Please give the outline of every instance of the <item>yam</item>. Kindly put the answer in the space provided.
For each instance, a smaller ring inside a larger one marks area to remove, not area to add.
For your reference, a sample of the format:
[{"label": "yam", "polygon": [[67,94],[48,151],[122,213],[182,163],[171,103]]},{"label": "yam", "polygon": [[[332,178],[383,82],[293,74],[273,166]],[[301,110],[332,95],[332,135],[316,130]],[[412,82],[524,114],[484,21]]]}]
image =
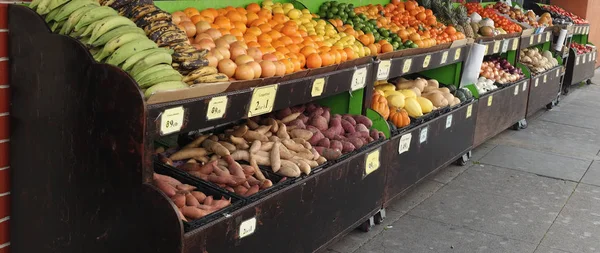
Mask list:
[{"label": "yam", "polygon": [[273,136],[273,133],[270,131],[265,134],[266,137],[270,137]]},{"label": "yam", "polygon": [[235,187],[234,186],[234,191],[236,194],[244,196],[245,194],[248,190],[246,187],[240,185]]},{"label": "yam", "polygon": [[293,141],[293,140],[288,139],[286,140],[282,140],[283,145],[284,145],[290,150],[298,152],[301,152],[306,150],[304,146]]},{"label": "yam", "polygon": [[203,174],[198,171],[189,171],[188,173],[193,176],[201,179],[204,180],[208,181],[208,176],[207,174]]},{"label": "yam", "polygon": [[303,114],[302,114],[298,116],[297,120],[299,120],[303,122],[305,124],[307,124],[310,118],[307,116]]},{"label": "yam", "polygon": [[311,167],[308,163],[303,160],[296,160],[294,161],[293,161],[298,167],[302,174],[309,175],[311,172]]},{"label": "yam", "polygon": [[182,160],[192,158],[198,156],[203,156],[208,154],[208,152],[213,152],[203,148],[188,148],[186,149],[182,149],[172,154],[169,158],[172,160]]},{"label": "yam", "polygon": [[271,126],[270,131],[274,133],[276,133],[278,129],[278,121],[271,117],[268,118],[266,118],[261,121],[262,124],[265,125]]},{"label": "yam", "polygon": [[325,157],[321,156],[315,161],[319,164],[317,165],[321,165],[327,162],[327,159]]},{"label": "yam", "polygon": [[235,145],[234,145],[231,143],[224,141],[219,141],[218,143],[225,147],[225,148],[231,152],[235,151],[236,149]]},{"label": "yam", "polygon": [[310,117],[309,123],[310,125],[315,127],[316,128],[320,131],[324,131],[328,129],[328,122],[325,117],[324,117],[320,115],[317,115],[311,118]]},{"label": "yam", "polygon": [[338,158],[342,155],[341,150],[331,149],[333,148],[316,147],[315,149],[318,151],[321,156],[317,161],[317,162],[324,160],[320,158],[323,158],[327,160],[334,160]]},{"label": "yam", "polygon": [[231,134],[233,136],[238,137],[242,137],[249,129],[248,125],[240,125],[242,126],[237,126]]},{"label": "yam", "polygon": [[248,151],[244,150],[237,150],[231,154],[231,156],[234,160],[238,160],[249,161],[250,157],[250,153]]},{"label": "yam", "polygon": [[354,151],[356,148],[352,143],[347,141],[343,141],[342,144],[342,153],[348,153]]},{"label": "yam", "polygon": [[311,152],[313,155],[313,159],[316,160],[320,158],[320,154],[318,153],[314,147],[312,149],[311,147]]},{"label": "yam", "polygon": [[[261,182],[252,176],[251,175],[247,175],[246,177],[247,181],[248,182],[250,186],[256,185],[260,185],[261,183]],[[253,167],[249,166],[247,166],[251,168]]]},{"label": "yam", "polygon": [[202,163],[206,163],[210,161],[209,160],[208,157],[204,156],[199,156],[201,157],[194,157],[194,159]]},{"label": "yam", "polygon": [[183,149],[192,148],[196,148],[205,140],[210,136],[208,135],[201,135],[197,137],[193,140],[193,141],[184,146]]},{"label": "yam", "polygon": [[219,139],[217,136],[213,135],[210,136],[206,139],[211,140],[216,142],[220,140]]},{"label": "yam", "polygon": [[342,119],[341,124],[343,128],[345,133],[354,133],[356,131],[354,125],[353,125],[349,122],[346,120]]},{"label": "yam", "polygon": [[218,210],[223,208],[231,204],[231,201],[223,197],[219,200],[214,200],[212,203],[213,210]]},{"label": "yam", "polygon": [[324,135],[319,131],[317,130],[308,141],[309,143],[313,145],[317,145],[323,138],[324,140]]},{"label": "yam", "polygon": [[306,105],[306,109],[305,112],[309,113],[309,114],[314,112],[315,111],[320,107],[314,104],[315,103],[311,103]]},{"label": "yam", "polygon": [[271,126],[269,125],[262,125],[264,126],[259,126],[258,128],[253,131],[255,131],[259,133],[264,135],[265,134],[271,129]]},{"label": "yam", "polygon": [[211,205],[213,201],[213,197],[212,196],[208,196],[204,199],[206,200],[202,203],[205,205]]},{"label": "yam", "polygon": [[315,145],[318,146],[328,148],[330,147],[330,140],[327,138],[323,138]]},{"label": "yam", "polygon": [[319,130],[315,127],[311,125],[308,125],[306,128],[306,130],[308,130],[312,132],[314,135],[316,132],[320,132],[320,130]]},{"label": "yam", "polygon": [[257,140],[253,141],[249,151],[251,153],[255,153],[261,149],[261,145],[262,145],[261,141]]},{"label": "yam", "polygon": [[276,143],[274,142],[279,142],[282,140],[277,136],[270,136],[269,138],[269,142]]},{"label": "yam", "polygon": [[343,114],[342,119],[347,121],[353,125],[354,127],[357,123],[356,120],[350,115],[344,115]]},{"label": "yam", "polygon": [[330,147],[332,149],[341,151],[343,150],[343,146],[342,142],[337,140],[333,140],[332,142],[331,140]]},{"label": "yam", "polygon": [[359,138],[355,137],[353,138],[347,138],[348,141],[353,144],[356,149],[357,149],[361,148],[365,143]]},{"label": "yam", "polygon": [[[267,151],[267,152],[271,150],[274,145],[275,142],[271,141],[268,142],[262,143],[261,142],[260,149],[258,150],[263,151]],[[277,138],[276,136],[275,138]]]},{"label": "yam", "polygon": [[238,147],[243,144],[247,144],[247,143],[242,137],[230,136],[230,139],[231,143],[235,144]]},{"label": "yam", "polygon": [[365,125],[361,123],[359,124],[357,124],[356,127],[356,131],[361,132],[369,132],[369,128]]},{"label": "yam", "polygon": [[372,122],[368,117],[361,115],[355,115],[354,118],[356,120],[357,124],[362,124],[366,126],[367,128],[371,128],[372,126]]},{"label": "yam", "polygon": [[439,88],[439,82],[437,80],[433,79],[429,79],[428,81],[427,79],[427,87],[432,87]]},{"label": "yam", "polygon": [[173,161],[165,156],[163,155],[165,154],[158,154],[160,162],[162,162],[164,164],[168,165],[173,166]]},{"label": "yam", "polygon": [[290,108],[292,113],[294,113],[298,112],[303,113],[306,109],[306,105],[302,104],[303,105],[298,105]]},{"label": "yam", "polygon": [[306,127],[305,123],[301,120],[299,119],[295,119],[287,124],[288,128],[293,129],[305,129]]},{"label": "yam", "polygon": [[265,189],[273,186],[273,184],[271,180],[267,179],[263,181],[262,182],[262,183],[260,187],[261,189]]},{"label": "yam", "polygon": [[164,175],[156,173],[153,173],[153,178],[154,180],[158,180],[163,181],[173,186],[175,186],[183,183],[181,183],[181,182],[176,179],[169,176]]},{"label": "yam", "polygon": [[277,173],[284,176],[289,177],[299,177],[301,174],[300,168],[293,162],[288,160],[281,160],[281,167]]},{"label": "yam", "polygon": [[325,118],[327,122],[329,122],[331,118],[330,108],[329,110],[329,108],[325,108],[323,114],[321,116]]},{"label": "yam", "polygon": [[379,131],[375,129],[371,129],[370,133],[370,137],[374,139],[375,140],[379,139]]},{"label": "yam", "polygon": [[222,145],[220,143],[207,139],[202,144],[203,147],[209,152],[214,153],[220,156],[225,156],[230,155],[230,151]]},{"label": "yam", "polygon": [[324,113],[324,109],[321,107],[319,107],[314,110],[314,111],[309,114],[309,118],[312,118],[316,116],[320,116]]},{"label": "yam", "polygon": [[294,157],[294,154],[289,150],[284,146],[286,145],[279,145],[279,151],[281,160],[282,159],[290,159]]},{"label": "yam", "polygon": [[[248,127],[248,130],[253,130],[258,128],[259,126],[259,124],[258,124],[254,121],[252,119],[248,119],[246,122],[246,126]],[[238,136],[236,137],[240,137],[242,136]],[[243,137],[243,134],[242,135]]]},{"label": "yam", "polygon": [[240,164],[233,159],[231,155],[227,156],[225,156],[223,157],[225,161],[226,161],[228,165],[228,169],[232,175],[239,177],[245,177],[245,174]]}]

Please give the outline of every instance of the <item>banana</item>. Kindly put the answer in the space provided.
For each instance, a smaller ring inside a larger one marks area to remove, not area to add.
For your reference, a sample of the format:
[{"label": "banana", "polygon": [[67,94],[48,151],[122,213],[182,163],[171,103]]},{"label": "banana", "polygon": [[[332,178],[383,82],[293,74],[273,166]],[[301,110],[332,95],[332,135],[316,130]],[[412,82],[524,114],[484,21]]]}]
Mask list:
[{"label": "banana", "polygon": [[71,33],[73,28],[82,16],[90,10],[94,8],[96,8],[96,6],[92,5],[87,5],[87,6],[80,8],[76,10],[70,15],[62,29],[61,28],[60,34],[65,35],[67,35]]},{"label": "banana", "polygon": [[182,80],[182,76],[176,70],[172,69],[167,69],[169,70],[165,70],[153,73],[148,75],[143,79],[137,81],[140,88],[147,88],[155,84],[168,81],[180,81]]},{"label": "banana", "polygon": [[130,17],[134,22],[138,20],[147,14],[155,11],[159,9],[154,5],[152,4],[148,5],[141,5],[134,8],[129,12],[131,13],[126,13],[128,17]]},{"label": "banana", "polygon": [[159,21],[166,21],[171,22],[171,18],[172,16],[168,13],[159,9],[157,10],[146,14],[140,18],[137,19],[135,23],[138,27],[144,27],[154,22]]},{"label": "banana", "polygon": [[135,27],[135,24],[130,20],[124,17],[120,16],[110,16],[112,17],[107,17],[103,19],[102,18],[103,22],[102,22],[95,27],[92,33],[90,41],[92,43],[101,36],[111,30],[118,27],[123,26],[131,26]]},{"label": "banana", "polygon": [[51,21],[53,21],[55,16],[60,12],[61,8],[57,8],[53,10],[49,13],[48,14],[45,18],[45,22],[48,23]]},{"label": "banana", "polygon": [[51,0],[46,10],[42,12],[46,12],[45,13],[41,13],[41,15],[47,14],[55,9],[57,9],[70,1],[71,0]]},{"label": "banana", "polygon": [[137,33],[145,35],[144,31],[141,28],[128,26],[122,26],[114,29],[108,32],[101,36],[96,40],[91,43],[91,46],[96,47],[104,45],[109,41],[115,37],[119,36],[126,33]]},{"label": "banana", "polygon": [[156,44],[147,38],[139,39],[127,43],[123,45],[114,52],[106,61],[105,63],[117,66],[125,61],[137,52],[138,52],[152,48],[157,48]]},{"label": "banana", "polygon": [[148,98],[156,93],[160,91],[166,91],[183,89],[188,88],[188,85],[180,81],[166,81],[168,82],[164,82],[153,85],[144,92],[145,98]]},{"label": "banana", "polygon": [[72,0],[72,1],[68,3],[61,8],[59,12],[54,18],[55,21],[58,21],[67,20],[72,13],[77,10],[83,7],[91,5],[95,6],[99,6],[98,2],[94,2],[89,0]]},{"label": "banana", "polygon": [[166,64],[160,64],[149,68],[146,70],[139,73],[135,76],[132,75],[132,76],[136,81],[145,79],[147,76],[153,73],[167,70],[172,69],[173,69],[170,65]]},{"label": "banana", "polygon": [[142,39],[147,39],[145,35],[136,33],[127,33],[114,38],[107,43],[105,45],[102,50],[102,52],[98,55],[98,59],[96,60],[101,60],[109,56],[115,52],[118,48],[132,41]]},{"label": "banana", "polygon": [[197,78],[191,82],[192,84],[207,83],[224,82],[229,80],[228,76],[222,73],[216,73],[218,74],[213,74]]},{"label": "banana", "polygon": [[110,6],[112,8],[117,9],[123,6],[125,6],[131,4],[132,4],[132,0],[116,0],[107,5]]},{"label": "banana", "polygon": [[41,0],[37,6],[36,11],[39,15],[44,15],[48,13],[49,11],[49,7],[52,0]]},{"label": "banana", "polygon": [[209,66],[205,66],[194,70],[192,71],[181,80],[187,83],[194,80],[198,79],[200,77],[206,76],[208,75],[217,74],[218,72],[217,68]]},{"label": "banana", "polygon": [[52,32],[56,32],[58,30],[62,28],[65,22],[63,21],[58,22],[54,21],[52,22],[54,22],[50,28]]},{"label": "banana", "polygon": [[150,49],[138,52],[133,55],[126,60],[121,66],[122,69],[126,71],[130,71],[134,65],[142,59],[149,55],[159,51],[166,52],[165,50],[161,48],[155,48],[157,49],[152,48],[154,49]]},{"label": "banana", "polygon": [[99,21],[94,22],[86,27],[86,29],[82,31],[80,35],[77,37],[82,37],[89,36],[96,26],[97,25],[101,22],[101,20],[97,20]]},{"label": "banana", "polygon": [[175,25],[171,22],[165,21],[155,21],[157,22],[153,22],[144,27],[143,28],[146,34],[150,34],[151,33],[157,29],[166,26],[170,26]]},{"label": "banana", "polygon": [[101,0],[100,3],[101,6],[109,6],[113,4],[115,0]]},{"label": "banana", "polygon": [[132,68],[130,72],[131,76],[137,76],[138,74],[151,67],[160,64],[171,64],[172,60],[171,55],[165,52],[155,52],[145,57],[136,63]]},{"label": "banana", "polygon": [[36,10],[38,5],[44,0],[32,0],[29,6],[31,9]]},{"label": "banana", "polygon": [[83,16],[82,17],[76,25],[75,24],[74,30],[77,31],[85,27],[94,22],[105,18],[111,16],[117,16],[118,14],[115,10],[109,7],[104,6],[100,6],[88,12]]}]

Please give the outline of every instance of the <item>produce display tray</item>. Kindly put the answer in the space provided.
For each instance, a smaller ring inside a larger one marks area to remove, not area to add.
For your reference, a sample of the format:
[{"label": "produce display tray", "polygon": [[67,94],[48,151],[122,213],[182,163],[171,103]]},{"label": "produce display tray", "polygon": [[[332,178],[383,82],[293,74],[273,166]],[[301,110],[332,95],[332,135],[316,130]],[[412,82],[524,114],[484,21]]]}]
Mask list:
[{"label": "produce display tray", "polygon": [[529,84],[529,91],[527,109],[526,116],[528,117],[532,115],[540,109],[544,107],[551,102],[557,98],[561,88],[562,70],[561,72],[562,66],[558,66],[537,75],[531,77]]},{"label": "produce display tray", "polygon": [[570,49],[569,58],[568,56],[565,72],[565,76],[563,82],[564,85],[572,85],[577,84],[593,77],[594,76],[595,64],[597,56],[597,52],[593,52],[582,54],[578,54],[572,49]]},{"label": "produce display tray", "polygon": [[431,121],[394,136],[382,148],[382,156],[386,159],[384,164],[387,175],[385,186],[384,207],[388,205],[395,199],[412,186],[432,172],[454,161],[472,148],[473,142],[473,136],[477,114],[477,101],[471,101]]},{"label": "produce display tray", "polygon": [[[473,147],[477,147],[487,140],[495,136],[520,120],[525,118],[528,97],[529,79],[513,84],[502,89],[495,90],[480,96],[477,106],[477,114]],[[525,91],[523,91],[523,84],[526,84]]]}]

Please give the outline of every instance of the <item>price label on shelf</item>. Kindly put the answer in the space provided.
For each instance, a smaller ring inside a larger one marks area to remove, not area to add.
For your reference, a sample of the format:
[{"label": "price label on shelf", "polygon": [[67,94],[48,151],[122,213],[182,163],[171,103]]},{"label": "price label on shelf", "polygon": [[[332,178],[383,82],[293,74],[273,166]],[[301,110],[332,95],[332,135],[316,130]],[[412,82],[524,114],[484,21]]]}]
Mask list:
[{"label": "price label on shelf", "polygon": [[427,141],[428,135],[428,126],[425,126],[425,127],[421,129],[419,139],[420,144],[421,143],[425,143],[423,142]]},{"label": "price label on shelf", "polygon": [[440,64],[445,64],[447,60],[448,55],[448,51],[444,51],[442,54],[442,55],[441,59]]},{"label": "price label on shelf", "polygon": [[429,65],[431,59],[431,55],[426,55],[424,59],[422,67],[425,68],[427,68]]},{"label": "price label on shelf", "polygon": [[409,72],[412,64],[412,59],[408,58],[410,59],[406,59],[403,64],[402,72],[403,74]]},{"label": "price label on shelf", "polygon": [[452,114],[451,114],[447,116],[445,126],[446,129],[450,128],[452,124],[453,116]]},{"label": "price label on shelf", "polygon": [[372,151],[366,155],[365,168],[365,176],[379,169],[380,165],[380,148],[377,149]]},{"label": "price label on shelf", "polygon": [[489,45],[485,45],[484,55],[488,55],[488,50],[489,52],[488,48],[489,50]]},{"label": "price label on shelf", "polygon": [[226,96],[220,96],[218,97],[213,97],[209,102],[206,115],[207,119],[207,120],[211,120],[223,118],[224,115],[226,111],[228,102],[228,97]]},{"label": "price label on shelf", "polygon": [[591,62],[592,60],[592,54],[590,54],[592,53],[588,54],[588,61]]},{"label": "price label on shelf", "polygon": [[456,61],[460,58],[461,54],[461,48],[457,48],[455,52],[454,59]]},{"label": "price label on shelf", "polygon": [[519,89],[519,85],[517,84],[514,89],[514,96],[518,95]]},{"label": "price label on shelf", "polygon": [[160,135],[165,135],[173,133],[180,131],[183,125],[185,110],[182,106],[173,108],[167,109],[159,116],[161,117],[160,122]]},{"label": "price label on shelf", "polygon": [[510,45],[510,40],[503,40],[502,45],[501,52],[504,53],[508,51],[509,43]]},{"label": "price label on shelf", "polygon": [[412,133],[407,133],[409,134],[403,134],[405,135],[401,136],[398,149],[398,154],[401,154],[405,152],[409,151],[410,146],[412,138]]},{"label": "price label on shelf", "polygon": [[470,118],[472,114],[472,109],[473,105],[471,104],[467,107],[466,114],[466,118]]},{"label": "price label on shelf", "polygon": [[492,105],[493,97],[493,95],[491,95],[488,97],[487,104],[488,107]]},{"label": "price label on shelf", "polygon": [[539,79],[540,78],[536,78],[534,81],[534,87],[538,87]]},{"label": "price label on shelf", "polygon": [[526,81],[522,83],[522,88],[523,86],[522,91],[525,92],[527,88],[527,81]]},{"label": "price label on shelf", "polygon": [[358,69],[354,72],[351,84],[351,90],[354,91],[362,88],[365,87],[367,74],[367,70],[366,67],[364,67],[359,69]]},{"label": "price label on shelf", "polygon": [[514,51],[518,49],[519,43],[519,38],[515,38],[517,39],[513,39],[512,50]]},{"label": "price label on shelf", "polygon": [[542,39],[542,34],[540,34],[536,36],[537,38],[537,43],[541,43]]},{"label": "price label on shelf", "polygon": [[576,56],[575,61],[576,61],[575,64],[576,66],[579,65],[579,56]]},{"label": "price label on shelf", "polygon": [[325,78],[318,78],[314,80],[312,85],[311,94],[312,97],[316,97],[321,96],[324,90],[325,82]]},{"label": "price label on shelf", "polygon": [[546,42],[550,42],[551,40],[550,41],[551,36],[551,32],[547,32],[546,35]]},{"label": "price label on shelf", "polygon": [[278,84],[275,84],[266,86],[254,88],[251,100],[248,111],[248,117],[252,117],[271,112],[273,109],[278,87]]},{"label": "price label on shelf", "polygon": [[256,229],[256,227],[257,221],[255,217],[252,218],[244,221],[240,224],[239,233],[239,239],[241,239],[250,235],[254,233]]},{"label": "price label on shelf", "polygon": [[595,52],[591,55],[593,55],[593,60],[597,59],[596,58],[596,53]]},{"label": "price label on shelf", "polygon": [[378,67],[377,76],[377,80],[387,80],[389,76],[390,72],[391,64],[391,60],[382,60],[379,65]]},{"label": "price label on shelf", "polygon": [[543,78],[543,83],[546,83],[547,81],[547,75],[544,75]]},{"label": "price label on shelf", "polygon": [[557,69],[556,72],[556,77],[559,77],[560,73],[560,69]]},{"label": "price label on shelf", "polygon": [[581,59],[582,57],[582,64],[585,64],[586,62],[586,55],[582,55]]},{"label": "price label on shelf", "polygon": [[496,41],[494,42],[493,53],[499,53],[501,42],[502,41]]},{"label": "price label on shelf", "polygon": [[532,45],[534,44],[534,37],[536,36],[532,35],[530,37],[529,44]]}]

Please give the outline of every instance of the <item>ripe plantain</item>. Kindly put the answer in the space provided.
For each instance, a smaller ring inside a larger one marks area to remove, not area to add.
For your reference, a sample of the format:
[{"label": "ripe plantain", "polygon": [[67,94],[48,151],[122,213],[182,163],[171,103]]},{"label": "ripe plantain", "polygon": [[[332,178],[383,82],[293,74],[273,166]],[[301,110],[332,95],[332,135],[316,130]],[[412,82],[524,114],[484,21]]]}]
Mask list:
[{"label": "ripe plantain", "polygon": [[144,92],[145,98],[148,98],[156,93],[160,91],[166,91],[183,89],[188,88],[187,84],[180,81],[166,81],[168,82],[164,82],[153,85]]},{"label": "ripe plantain", "polygon": [[135,27],[135,24],[130,20],[124,17],[120,16],[110,16],[112,17],[107,17],[101,20],[104,22],[98,23],[91,34],[90,43],[92,43],[101,36],[106,33],[115,28],[122,26],[130,26]]},{"label": "ripe plantain", "polygon": [[155,5],[151,4],[147,5],[143,5],[137,6],[131,9],[127,14],[125,15],[129,17],[135,22],[146,15],[146,14],[151,13],[158,10],[158,9]]},{"label": "ripe plantain", "polygon": [[198,78],[192,81],[191,84],[208,83],[223,82],[230,80],[228,79],[230,78],[226,75],[222,73],[216,73],[218,74],[213,74],[201,77]]},{"label": "ripe plantain", "polygon": [[91,43],[90,43],[92,47],[96,47],[104,45],[109,41],[114,38],[123,34],[130,33],[137,33],[145,35],[145,34],[142,29],[138,28],[139,27],[126,26],[122,26],[114,29],[108,32],[101,36],[95,41]]},{"label": "ripe plantain", "polygon": [[170,26],[166,26],[160,27],[154,30],[152,33],[148,34],[148,38],[154,41],[158,41],[158,39],[166,33],[172,31],[176,31],[179,29],[174,25]]},{"label": "ripe plantain", "polygon": [[151,54],[145,57],[136,63],[135,63],[130,72],[131,76],[135,76],[151,67],[161,64],[170,64],[172,63],[172,59],[170,54],[166,52],[162,51],[163,52],[159,51]]},{"label": "ripe plantain", "polygon": [[77,31],[85,27],[86,27],[92,23],[110,16],[117,16],[118,14],[115,10],[109,7],[103,6],[94,9],[88,12],[82,16],[82,17],[74,27],[74,31]]},{"label": "ripe plantain", "polygon": [[156,21],[149,24],[144,27],[143,28],[146,34],[150,34],[151,33],[157,29],[166,26],[173,26],[175,25],[171,22],[167,21]]},{"label": "ripe plantain", "polygon": [[190,70],[195,69],[206,66],[208,66],[209,63],[207,59],[203,58],[200,59],[191,61],[187,61],[181,62],[179,64],[181,68]]},{"label": "ripe plantain", "polygon": [[114,52],[106,61],[106,63],[117,66],[125,61],[130,57],[136,53],[145,50],[152,48],[157,48],[156,44],[150,40],[146,38],[141,38],[143,39],[138,39],[130,42],[123,45]]},{"label": "ripe plantain", "polygon": [[146,39],[145,35],[137,33],[128,33],[124,34],[114,38],[107,43],[105,45],[102,50],[102,51],[98,56],[97,60],[99,61],[113,54],[117,49],[126,44],[132,41],[143,39]]},{"label": "ripe plantain", "polygon": [[209,66],[205,66],[194,70],[192,71],[183,78],[182,81],[186,82],[186,83],[197,79],[201,77],[210,75],[215,74],[219,73],[218,72],[217,68]]},{"label": "ripe plantain", "polygon": [[161,47],[171,45],[169,44],[184,42],[189,41],[185,33],[182,32],[178,30],[176,31],[170,31],[165,33],[156,40],[156,43]]},{"label": "ripe plantain", "polygon": [[166,21],[171,22],[171,18],[172,16],[168,13],[159,9],[152,12],[146,14],[136,20],[135,24],[139,27],[145,27],[150,24],[157,21]]}]

